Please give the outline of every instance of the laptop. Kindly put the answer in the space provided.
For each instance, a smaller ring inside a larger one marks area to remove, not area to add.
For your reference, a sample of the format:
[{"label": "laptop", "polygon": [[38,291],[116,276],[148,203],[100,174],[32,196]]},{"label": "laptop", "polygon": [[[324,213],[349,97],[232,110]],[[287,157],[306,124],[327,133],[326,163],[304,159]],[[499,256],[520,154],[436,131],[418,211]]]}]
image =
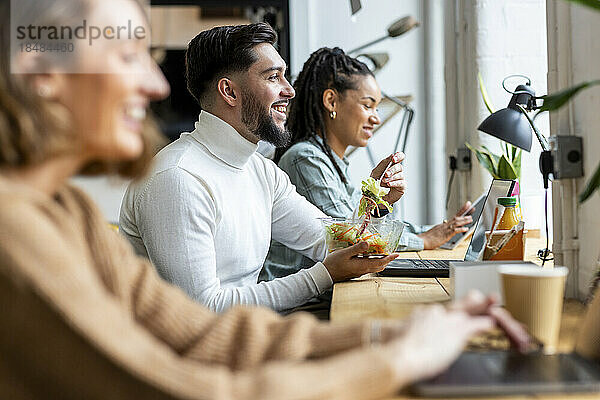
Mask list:
[{"label": "laptop", "polygon": [[419,396],[428,397],[451,397],[517,395],[551,392],[563,392],[561,393],[600,391],[600,363],[595,360],[589,360],[575,353],[546,355],[541,352],[529,354],[521,354],[514,351],[492,351],[488,352],[464,352],[451,366],[447,371],[432,379],[412,385],[411,391]]},{"label": "laptop", "polygon": [[477,209],[473,214],[473,219],[477,221],[466,253],[463,260],[415,259],[396,259],[390,262],[383,271],[379,272],[378,275],[383,276],[410,277],[449,277],[449,263],[460,261],[477,261],[482,260],[485,243],[485,232],[491,230],[494,211],[498,198],[509,196],[512,192],[516,181],[510,180],[494,179],[491,184],[482,206],[477,215]]},{"label": "laptop", "polygon": [[[576,353],[546,355],[541,352],[522,354],[512,351],[494,351],[474,352],[465,352],[444,372],[436,377],[414,384],[410,390],[419,396],[447,398],[451,397],[517,395],[556,392],[568,393],[573,392],[600,392],[600,354],[595,354],[595,359],[588,359]],[[600,301],[590,306],[581,325],[590,328],[600,312]],[[576,348],[597,348],[584,343],[578,342]],[[585,340],[597,341],[600,337],[599,331],[597,337]]]}]

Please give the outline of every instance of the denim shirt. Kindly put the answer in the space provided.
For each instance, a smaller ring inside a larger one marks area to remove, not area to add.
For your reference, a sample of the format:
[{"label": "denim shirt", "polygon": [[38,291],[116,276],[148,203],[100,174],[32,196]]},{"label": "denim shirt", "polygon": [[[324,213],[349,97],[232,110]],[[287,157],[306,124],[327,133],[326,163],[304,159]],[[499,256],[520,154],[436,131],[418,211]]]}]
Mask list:
[{"label": "denim shirt", "polygon": [[[361,190],[353,185],[348,177],[348,169],[349,163],[346,158],[342,159],[332,152],[334,160],[346,178],[347,184],[341,180],[332,162],[315,141],[322,143],[321,137],[306,140],[295,144],[283,154],[278,166],[288,174],[298,193],[302,195],[326,214],[332,217],[351,217],[362,196]],[[270,280],[288,275],[300,269],[315,265],[313,261],[276,241],[272,240],[269,252],[258,281]],[[424,232],[430,227],[424,226],[417,226],[404,221],[405,227],[397,251],[419,251],[423,249],[423,240],[415,234]]]}]

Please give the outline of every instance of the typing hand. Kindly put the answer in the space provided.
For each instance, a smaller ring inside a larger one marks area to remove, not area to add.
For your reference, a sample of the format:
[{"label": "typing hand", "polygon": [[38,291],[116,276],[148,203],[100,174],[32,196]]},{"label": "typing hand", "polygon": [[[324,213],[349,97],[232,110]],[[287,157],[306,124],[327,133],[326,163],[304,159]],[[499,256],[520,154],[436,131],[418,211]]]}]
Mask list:
[{"label": "typing hand", "polygon": [[446,242],[457,233],[462,233],[466,232],[470,229],[465,226],[473,221],[472,215],[462,215],[471,208],[471,202],[467,201],[451,220],[445,220],[440,224],[436,225],[429,230],[418,235],[418,236],[422,238],[424,242],[424,249],[434,249],[440,246]]},{"label": "typing hand", "polygon": [[521,323],[514,319],[508,311],[497,305],[498,301],[497,296],[485,296],[480,292],[476,290],[471,290],[465,297],[450,304],[448,309],[464,311],[471,315],[486,315],[492,318],[497,326],[503,330],[513,345],[521,352],[527,352],[531,347],[532,343],[532,339]]},{"label": "typing hand", "polygon": [[404,328],[404,334],[387,345],[386,352],[390,352],[393,356],[393,361],[399,382],[404,384],[431,377],[441,373],[459,356],[469,339],[477,334],[493,328],[495,323],[490,316],[472,316],[463,310],[447,309],[440,304],[430,306],[417,308],[408,319]]},{"label": "typing hand", "polygon": [[502,328],[515,346],[522,352],[526,351],[529,347],[531,339],[521,324],[517,321],[505,310],[496,305],[497,300],[493,297],[487,297],[477,291],[472,291],[464,298],[451,304],[446,308],[438,304],[431,306],[417,308],[402,326],[397,326],[398,338],[389,342],[384,348],[386,352],[390,351],[394,358],[394,362],[400,382],[404,384],[436,375],[446,369],[458,356],[462,351],[470,338],[478,334],[496,327]]}]

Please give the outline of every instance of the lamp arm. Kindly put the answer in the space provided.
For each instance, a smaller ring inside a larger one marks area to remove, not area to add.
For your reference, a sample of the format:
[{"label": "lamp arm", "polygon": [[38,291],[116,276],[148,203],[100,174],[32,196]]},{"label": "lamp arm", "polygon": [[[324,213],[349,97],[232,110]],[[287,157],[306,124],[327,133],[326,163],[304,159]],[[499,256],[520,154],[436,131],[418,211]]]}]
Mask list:
[{"label": "lamp arm", "polygon": [[388,94],[382,91],[382,95],[405,110],[397,137],[397,139],[394,148],[394,152],[396,152],[400,143],[401,137],[403,137],[402,147],[401,147],[400,151],[405,152],[407,141],[414,115],[415,111],[408,103],[401,100],[394,96]]},{"label": "lamp arm", "polygon": [[517,105],[522,112],[524,114],[530,125],[534,131],[539,142],[541,146],[544,151],[549,151],[550,149],[548,143],[546,139],[538,130],[533,121],[528,114],[526,110],[521,104],[517,104]]},{"label": "lamp arm", "polygon": [[367,43],[360,46],[347,52],[348,55],[355,53],[363,49],[379,42],[387,38],[388,38],[389,34],[384,36]]},{"label": "lamp arm", "polygon": [[413,120],[414,115],[414,111],[411,107],[407,107],[405,113],[406,111],[405,117],[406,115],[406,123],[402,125],[405,131],[403,143],[401,150],[404,153],[406,153],[406,149],[408,137]]},{"label": "lamp arm", "polygon": [[394,96],[388,94],[382,91],[383,92],[381,92],[383,96],[399,106],[406,109],[406,110],[410,110],[414,112],[408,103],[405,102],[401,100]]}]

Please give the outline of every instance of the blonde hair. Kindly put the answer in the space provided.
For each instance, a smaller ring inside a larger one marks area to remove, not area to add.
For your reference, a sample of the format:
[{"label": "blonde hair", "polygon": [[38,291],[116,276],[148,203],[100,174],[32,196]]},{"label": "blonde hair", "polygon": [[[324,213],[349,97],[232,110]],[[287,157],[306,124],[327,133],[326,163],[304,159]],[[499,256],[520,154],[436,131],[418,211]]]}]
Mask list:
[{"label": "blonde hair", "polygon": [[[8,169],[21,168],[38,164],[72,149],[71,115],[66,108],[48,101],[33,90],[24,74],[11,74],[10,23],[10,1],[1,1],[0,6],[0,169]],[[147,170],[153,156],[166,141],[151,118],[147,117],[142,137],[144,145],[143,153],[136,159],[125,161],[116,161],[97,160],[85,166],[82,170],[82,174],[92,175],[109,173],[131,178],[142,176]],[[43,7],[33,0],[21,0],[19,6],[34,14],[31,18],[37,20],[42,25],[59,25],[74,17],[83,18],[91,11],[91,0],[46,0]]]}]

